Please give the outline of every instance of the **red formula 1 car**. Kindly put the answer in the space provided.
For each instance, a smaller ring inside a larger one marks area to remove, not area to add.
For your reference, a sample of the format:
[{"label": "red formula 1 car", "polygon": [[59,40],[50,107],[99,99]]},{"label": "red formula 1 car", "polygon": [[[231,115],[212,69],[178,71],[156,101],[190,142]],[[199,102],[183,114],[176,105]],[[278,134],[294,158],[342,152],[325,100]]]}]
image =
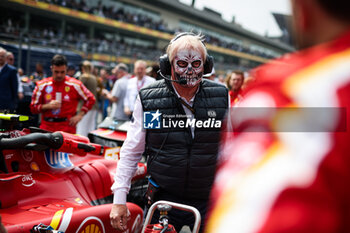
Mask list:
[{"label": "red formula 1 car", "polygon": [[[112,204],[112,193],[110,189],[117,164],[118,152],[110,148],[106,149],[101,145],[90,143],[88,138],[61,132],[48,133],[36,128],[20,130],[13,130],[13,123],[21,120],[22,116],[14,115],[0,114],[0,125],[2,129],[0,133],[0,214],[2,218],[2,222],[9,233],[16,232],[51,232],[80,233],[94,233],[117,232],[110,226],[109,214]],[[140,232],[143,219],[143,210],[134,203],[127,203],[132,218],[128,221],[128,228],[126,232]],[[136,179],[143,178],[146,173],[145,165],[140,162]],[[48,231],[46,225],[53,231]]]},{"label": "red formula 1 car", "polygon": [[[120,149],[127,136],[127,131],[129,127],[130,121],[124,121],[116,120],[110,117],[106,117],[101,124],[99,124],[97,129],[89,133],[88,136],[89,140],[94,143],[100,144],[104,146],[109,147],[111,151],[119,154]],[[147,189],[148,181],[146,178],[142,180],[140,176],[139,179],[134,179],[131,185],[130,191],[127,197],[127,201],[135,203],[143,208],[145,206],[144,195]],[[146,164],[146,158],[142,158],[141,162]]]}]

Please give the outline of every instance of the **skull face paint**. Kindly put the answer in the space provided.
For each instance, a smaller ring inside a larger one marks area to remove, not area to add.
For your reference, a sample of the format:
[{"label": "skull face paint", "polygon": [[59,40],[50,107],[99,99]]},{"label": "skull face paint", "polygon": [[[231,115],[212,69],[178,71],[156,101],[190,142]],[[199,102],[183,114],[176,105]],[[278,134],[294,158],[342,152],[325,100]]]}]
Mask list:
[{"label": "skull face paint", "polygon": [[183,50],[179,50],[174,58],[174,73],[177,80],[181,80],[185,79],[188,83],[180,85],[188,87],[193,87],[197,85],[201,80],[203,75],[203,58],[200,52],[192,49],[181,49]]}]

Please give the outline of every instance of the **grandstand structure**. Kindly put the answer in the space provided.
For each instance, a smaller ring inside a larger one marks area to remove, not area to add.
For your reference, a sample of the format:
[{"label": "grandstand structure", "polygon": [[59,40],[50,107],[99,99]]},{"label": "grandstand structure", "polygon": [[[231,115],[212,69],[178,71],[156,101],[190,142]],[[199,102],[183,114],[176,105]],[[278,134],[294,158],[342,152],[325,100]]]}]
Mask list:
[{"label": "grandstand structure", "polygon": [[[199,10],[175,0],[56,0],[1,0],[0,5],[0,46],[7,45],[15,54],[17,58],[16,65],[25,69],[28,74],[36,62],[47,64],[43,57],[39,56],[33,58],[30,52],[25,53],[25,50],[38,50],[47,49],[53,52],[78,55],[83,59],[88,59],[108,66],[112,66],[120,62],[131,64],[137,59],[146,59],[150,64],[158,62],[159,56],[163,54],[166,46],[175,33],[183,31],[201,32],[206,38],[206,45],[210,54],[214,57],[216,70],[220,72],[236,69],[247,70],[294,49],[290,45],[263,37],[244,29],[233,22],[224,21],[219,13],[209,9]],[[79,60],[75,58],[75,63]]]}]

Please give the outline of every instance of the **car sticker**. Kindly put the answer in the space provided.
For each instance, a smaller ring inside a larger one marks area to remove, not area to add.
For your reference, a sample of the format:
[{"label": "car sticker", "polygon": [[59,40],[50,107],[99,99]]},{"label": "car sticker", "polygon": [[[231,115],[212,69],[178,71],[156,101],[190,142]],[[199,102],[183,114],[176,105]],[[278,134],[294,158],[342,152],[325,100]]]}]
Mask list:
[{"label": "car sticker", "polygon": [[73,166],[73,164],[70,160],[69,155],[71,154],[67,153],[61,152],[50,149],[45,151],[45,158],[46,162],[49,166],[53,168],[60,169],[71,167]]},{"label": "car sticker", "polygon": [[120,149],[119,145],[118,147],[109,148],[105,150],[104,157],[107,160],[113,160],[118,161],[119,157]]},{"label": "car sticker", "polygon": [[105,233],[105,229],[103,223],[99,218],[92,216],[85,218],[81,224],[76,232],[77,233],[95,232]]},{"label": "car sticker", "polygon": [[32,174],[31,172],[30,174],[26,175],[25,174],[22,178],[22,185],[26,187],[30,187],[34,185],[37,182],[33,179]]}]

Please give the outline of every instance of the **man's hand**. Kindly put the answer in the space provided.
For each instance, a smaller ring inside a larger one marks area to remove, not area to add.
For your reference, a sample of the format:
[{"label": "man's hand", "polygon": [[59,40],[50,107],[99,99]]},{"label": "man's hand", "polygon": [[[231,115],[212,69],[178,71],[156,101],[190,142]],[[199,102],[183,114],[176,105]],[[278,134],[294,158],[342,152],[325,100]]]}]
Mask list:
[{"label": "man's hand", "polygon": [[22,92],[18,92],[18,99],[21,100],[25,97],[24,96]]},{"label": "man's hand", "polygon": [[126,205],[124,204],[114,204],[112,207],[110,214],[110,220],[112,227],[120,231],[125,231],[127,228],[127,221],[128,221],[130,217],[130,213]]},{"label": "man's hand", "polygon": [[112,95],[108,90],[104,89],[103,88],[102,95],[104,98],[109,100],[110,101],[115,103],[118,102],[118,98]]},{"label": "man's hand", "polygon": [[128,107],[126,105],[124,108],[124,113],[128,116],[132,115],[132,113]]},{"label": "man's hand", "polygon": [[108,90],[104,89],[102,89],[101,93],[103,97],[109,99],[108,96],[109,98],[110,92]]},{"label": "man's hand", "polygon": [[70,126],[74,126],[75,127],[80,120],[81,122],[81,120],[85,114],[84,112],[80,112],[80,113],[70,118],[69,123]]},{"label": "man's hand", "polygon": [[42,106],[42,110],[53,110],[61,108],[61,102],[60,102],[56,100],[51,100],[49,103],[45,104]]}]

